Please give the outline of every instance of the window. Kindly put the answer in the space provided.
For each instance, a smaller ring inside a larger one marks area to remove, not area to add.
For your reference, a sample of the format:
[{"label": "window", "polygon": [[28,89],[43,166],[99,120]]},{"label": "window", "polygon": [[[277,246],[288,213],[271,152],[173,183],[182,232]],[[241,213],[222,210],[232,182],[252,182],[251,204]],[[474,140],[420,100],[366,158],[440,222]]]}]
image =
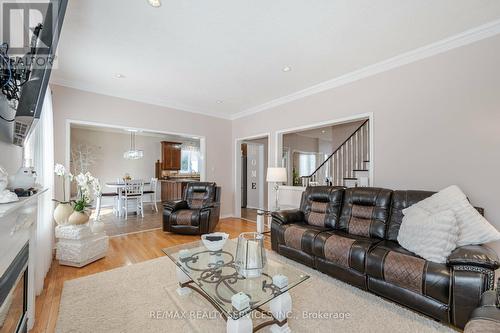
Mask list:
[{"label": "window", "polygon": [[299,176],[302,177],[311,175],[315,170],[316,168],[316,154],[302,153],[300,153],[299,158]]},{"label": "window", "polygon": [[180,173],[188,174],[189,173],[199,173],[200,150],[188,149],[184,149],[184,147],[181,151],[181,168]]}]

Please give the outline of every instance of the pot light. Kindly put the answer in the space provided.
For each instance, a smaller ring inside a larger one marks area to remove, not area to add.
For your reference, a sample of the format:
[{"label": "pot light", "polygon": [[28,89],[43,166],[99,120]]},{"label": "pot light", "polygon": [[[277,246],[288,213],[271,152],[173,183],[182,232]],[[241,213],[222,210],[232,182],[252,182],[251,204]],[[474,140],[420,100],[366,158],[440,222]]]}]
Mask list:
[{"label": "pot light", "polygon": [[221,104],[224,102],[221,100],[217,100],[216,102],[217,104]]},{"label": "pot light", "polygon": [[159,0],[148,0],[149,4],[152,6],[156,8],[161,6],[161,1]]},{"label": "pot light", "polygon": [[115,76],[115,78],[121,79],[125,78],[125,75],[124,75],[120,73],[116,73]]},{"label": "pot light", "polygon": [[285,72],[289,72],[293,69],[289,66],[286,66],[282,68],[282,71]]}]

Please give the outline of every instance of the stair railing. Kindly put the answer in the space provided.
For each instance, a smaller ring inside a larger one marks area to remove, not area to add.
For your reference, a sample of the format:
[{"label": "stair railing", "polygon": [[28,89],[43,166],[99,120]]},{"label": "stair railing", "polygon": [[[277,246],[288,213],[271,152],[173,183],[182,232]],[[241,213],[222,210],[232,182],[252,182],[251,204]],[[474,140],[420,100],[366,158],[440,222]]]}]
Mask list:
[{"label": "stair railing", "polygon": [[344,186],[345,180],[354,178],[357,170],[366,170],[366,163],[370,161],[369,126],[369,119],[367,119],[324,161],[308,176],[302,176],[302,186],[308,186],[312,183],[319,185],[325,185]]}]

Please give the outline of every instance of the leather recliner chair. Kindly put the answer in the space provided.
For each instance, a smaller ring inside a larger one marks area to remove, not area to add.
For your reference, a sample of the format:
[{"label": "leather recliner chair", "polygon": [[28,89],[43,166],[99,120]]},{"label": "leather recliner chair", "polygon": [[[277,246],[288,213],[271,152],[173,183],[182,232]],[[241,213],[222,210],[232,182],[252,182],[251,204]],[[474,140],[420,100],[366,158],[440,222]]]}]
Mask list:
[{"label": "leather recliner chair", "polygon": [[220,196],[221,188],[217,187],[216,183],[202,182],[192,182],[187,185],[184,193],[183,200],[175,201],[171,201],[164,203],[163,220],[163,231],[191,235],[199,235],[213,232],[219,220],[220,214]]},{"label": "leather recliner chair", "polygon": [[434,192],[418,191],[395,191],[379,188],[308,187],[303,195],[299,210],[274,212],[271,229],[271,239],[272,249],[283,255],[357,287],[371,292],[424,314],[437,320],[463,328],[473,311],[479,303],[481,293],[494,287],[494,270],[500,267],[497,255],[487,247],[478,245],[457,248],[448,258],[447,263],[441,264],[428,261],[405,249],[398,244],[397,239],[403,216],[402,210],[432,195]]}]

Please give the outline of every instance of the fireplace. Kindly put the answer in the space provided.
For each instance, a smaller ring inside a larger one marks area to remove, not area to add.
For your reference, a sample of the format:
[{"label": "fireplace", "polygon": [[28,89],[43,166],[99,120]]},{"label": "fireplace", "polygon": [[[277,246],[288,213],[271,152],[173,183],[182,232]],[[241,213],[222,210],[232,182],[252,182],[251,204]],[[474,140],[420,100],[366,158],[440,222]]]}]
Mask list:
[{"label": "fireplace", "polygon": [[29,246],[30,245],[26,244],[5,272],[0,279],[0,333],[22,333],[27,332],[27,310],[28,306],[27,302],[28,288],[28,268]]}]

